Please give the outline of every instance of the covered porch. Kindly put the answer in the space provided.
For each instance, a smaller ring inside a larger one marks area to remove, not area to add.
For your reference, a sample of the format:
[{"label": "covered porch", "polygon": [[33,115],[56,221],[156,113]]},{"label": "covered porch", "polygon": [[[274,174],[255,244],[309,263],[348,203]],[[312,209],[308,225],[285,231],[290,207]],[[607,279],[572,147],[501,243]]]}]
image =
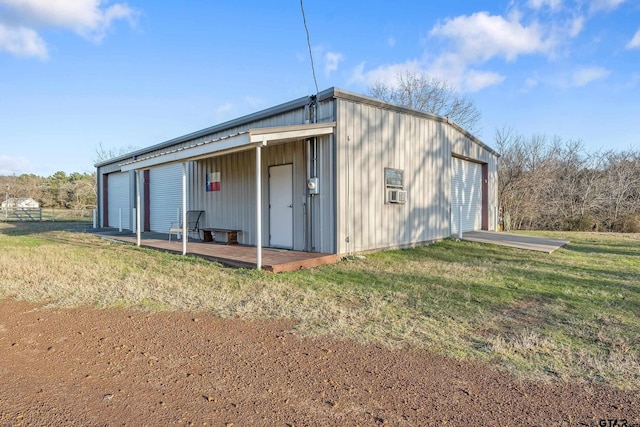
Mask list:
[{"label": "covered porch", "polygon": [[[189,240],[186,253],[183,253],[183,242],[179,240],[168,241],[168,234],[152,232],[146,232],[140,233],[139,237],[134,233],[125,231],[121,232],[112,229],[91,232],[105,239],[123,243],[132,244],[147,248],[198,257],[229,266],[239,268],[257,268],[256,246],[240,245],[229,245],[218,243],[210,243],[195,239]],[[337,254],[316,253],[266,248],[262,248],[261,268],[266,271],[275,273],[299,270],[337,262]]]},{"label": "covered porch", "polygon": [[[263,185],[263,180],[271,176],[266,169],[272,165],[262,160],[262,151],[272,146],[288,146],[295,142],[333,134],[336,122],[250,129],[233,134],[216,137],[207,141],[195,141],[188,145],[131,159],[119,165],[122,172],[135,172],[135,208],[132,228],[136,233],[134,244],[141,246],[149,245],[150,238],[143,244],[142,239],[143,229],[141,221],[141,189],[143,185],[143,172],[167,165],[182,164],[180,218],[187,218],[187,210],[211,211],[211,203],[208,209],[202,205],[199,187],[192,187],[192,176],[200,177],[204,172],[195,173],[187,172],[187,162],[197,165],[203,160],[233,156],[242,153],[253,153],[243,168],[236,168],[234,171],[237,182],[242,182],[243,188],[252,188],[253,196],[227,201],[227,206],[241,207],[243,211],[252,213],[248,226],[245,215],[244,225],[209,223],[206,228],[232,228],[241,230],[244,241],[247,245],[237,251],[247,252],[253,251],[253,256],[236,254],[225,262],[222,255],[213,255],[214,250],[210,248],[203,255],[230,265],[238,264],[239,260],[246,266],[276,270],[269,262],[268,256],[280,253],[299,254],[294,259],[309,258],[316,258],[316,253],[300,256],[307,253],[290,250],[281,251],[272,247],[282,247],[299,250],[304,248],[299,245],[274,243],[271,238],[280,234],[272,231],[275,227],[269,229],[269,218],[280,218],[271,214],[266,209],[272,210],[271,202],[266,200],[270,193]],[[200,244],[197,240],[191,242],[188,238],[161,249],[176,250],[184,255],[198,253],[192,245]],[[188,236],[187,221],[181,221],[182,235]],[[165,246],[170,244],[161,239],[154,246]],[[296,209],[290,200],[286,208]],[[264,248],[265,257],[263,260],[263,243],[273,248]],[[224,207],[224,202],[213,208],[215,213],[219,207]],[[162,228],[153,228],[157,231],[163,231]],[[207,187],[209,177],[207,171]],[[307,250],[315,250],[307,246]]]}]

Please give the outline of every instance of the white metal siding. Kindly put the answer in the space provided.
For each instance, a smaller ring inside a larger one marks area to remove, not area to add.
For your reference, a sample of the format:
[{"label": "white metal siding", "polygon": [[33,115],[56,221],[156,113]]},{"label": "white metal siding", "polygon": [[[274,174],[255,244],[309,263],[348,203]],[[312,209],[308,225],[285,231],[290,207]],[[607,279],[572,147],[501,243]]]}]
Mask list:
[{"label": "white metal siding", "polygon": [[482,223],[482,165],[480,164],[453,157],[452,162],[451,197],[451,213],[452,217],[451,230],[451,235],[457,235],[461,223],[463,232],[477,230],[481,229]]},{"label": "white metal siding", "polygon": [[128,172],[110,173],[107,180],[108,189],[108,219],[110,227],[119,227],[119,221],[120,209],[122,209],[122,225],[123,229],[130,229],[131,208],[130,203],[131,198],[130,193],[130,176]]},{"label": "white metal siding", "polygon": [[[192,164],[193,168],[189,175],[192,188],[190,192],[190,209],[200,209],[206,212],[206,227],[241,229],[242,233],[237,236],[241,244],[255,245],[257,240],[255,233],[256,214],[255,195],[255,149],[241,152],[197,161]],[[263,246],[269,243],[269,201],[268,174],[269,166],[293,164],[293,250],[305,250],[306,161],[303,140],[271,146],[262,149],[262,178]],[[220,172],[221,188],[219,192],[205,192],[204,180],[206,172]],[[326,238],[321,245],[316,246],[315,251],[332,253],[334,240]],[[327,199],[331,199],[331,180],[327,178],[326,187],[322,187],[321,191],[325,190]],[[314,221],[328,221],[332,216],[331,212],[315,216]],[[332,207],[330,203],[322,204],[322,213]]]},{"label": "white metal siding", "polygon": [[178,211],[181,211],[182,203],[182,163],[167,165],[154,168],[149,170],[149,188],[150,198],[149,202],[150,226],[151,231],[162,232],[166,233],[169,229],[172,223],[178,220]]},{"label": "white metal siding", "polygon": [[[445,238],[449,235],[449,199],[442,194],[444,189],[449,190],[451,152],[444,125],[428,119],[385,109],[377,106],[357,103],[338,99],[337,184],[338,245],[337,253],[346,253],[409,245]],[[404,173],[404,188],[407,192],[407,202],[403,204],[385,204],[384,168],[402,169]]]},{"label": "white metal siding", "polygon": [[[336,213],[335,210],[335,145],[333,136],[318,137],[318,147],[317,172],[319,180],[319,194],[311,196],[309,211],[310,210],[312,219],[311,230],[311,251],[329,253],[336,253],[335,230]],[[302,190],[302,194],[306,194],[306,184]]]},{"label": "white metal siding", "polygon": [[[378,105],[337,98],[336,164],[337,218],[336,225],[337,245],[336,252],[340,254],[392,247],[409,246],[445,238],[451,234],[452,153],[488,164],[489,192],[489,228],[497,205],[497,157],[452,124],[432,118]],[[384,204],[384,171],[385,167],[403,170],[407,200],[405,204]]]}]

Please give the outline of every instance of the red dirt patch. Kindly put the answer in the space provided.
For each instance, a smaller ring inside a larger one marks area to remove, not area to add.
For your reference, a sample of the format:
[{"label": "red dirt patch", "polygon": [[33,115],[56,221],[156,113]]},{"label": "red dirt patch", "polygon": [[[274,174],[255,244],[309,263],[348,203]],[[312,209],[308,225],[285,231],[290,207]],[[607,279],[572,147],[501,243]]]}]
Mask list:
[{"label": "red dirt patch", "polygon": [[154,314],[122,310],[48,310],[29,304],[6,301],[0,303],[0,425],[204,425],[279,425],[283,426],[370,425],[579,425],[598,426],[601,419],[626,419],[629,425],[640,423],[640,398],[636,394],[593,385],[523,382],[481,363],[459,362],[422,351],[397,351],[322,338],[302,338],[292,333],[290,322],[223,320],[207,314],[171,313]]}]

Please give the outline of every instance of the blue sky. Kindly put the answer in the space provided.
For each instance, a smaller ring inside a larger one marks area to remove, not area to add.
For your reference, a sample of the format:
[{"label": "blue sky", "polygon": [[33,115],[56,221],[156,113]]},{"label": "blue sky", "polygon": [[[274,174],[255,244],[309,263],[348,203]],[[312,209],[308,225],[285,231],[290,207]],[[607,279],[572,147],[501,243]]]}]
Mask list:
[{"label": "blue sky", "polygon": [[[315,92],[299,1],[199,0],[177,2],[142,0],[0,0],[0,174],[32,173],[47,176],[57,171],[91,173],[99,144],[108,149],[148,146]],[[482,113],[478,136],[492,146],[496,129],[508,126],[527,137],[535,134],[581,140],[589,150],[626,149],[640,147],[640,0],[525,0],[472,2],[467,0],[437,2],[398,0],[393,2],[304,0],[319,90],[334,86],[363,94],[374,81],[393,82],[398,71],[420,71],[449,82],[474,101]]]}]

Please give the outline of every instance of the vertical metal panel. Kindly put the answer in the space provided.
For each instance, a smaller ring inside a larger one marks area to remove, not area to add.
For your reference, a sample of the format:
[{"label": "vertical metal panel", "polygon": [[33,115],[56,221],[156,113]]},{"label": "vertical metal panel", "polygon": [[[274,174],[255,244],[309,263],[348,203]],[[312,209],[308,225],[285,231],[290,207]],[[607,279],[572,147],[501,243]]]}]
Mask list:
[{"label": "vertical metal panel", "polygon": [[[344,253],[408,245],[445,238],[450,235],[451,160],[453,152],[462,151],[462,155],[488,163],[490,181],[495,175],[496,157],[450,124],[420,115],[414,115],[378,105],[360,103],[338,98],[337,103],[337,169],[336,173],[337,205],[337,253]],[[385,204],[383,169],[387,167],[404,170],[405,188],[408,192],[406,204]],[[488,191],[493,199],[496,192]],[[490,189],[496,186],[489,183]]]},{"label": "vertical metal panel", "polygon": [[177,212],[181,209],[182,197],[182,163],[176,163],[157,167],[151,169],[149,173],[149,193],[150,227],[152,231],[159,232],[168,232],[172,222],[178,222]]},{"label": "vertical metal panel", "polygon": [[105,210],[108,208],[106,195],[108,194],[108,175],[103,174],[102,168],[98,168],[97,173],[97,187],[98,192],[97,199],[97,203],[98,215],[100,227],[104,227],[108,225],[108,211]]},{"label": "vertical metal panel", "polygon": [[334,192],[335,185],[334,176],[335,172],[334,163],[334,141],[332,136],[325,136],[317,139],[318,152],[317,159],[317,169],[319,181],[319,194],[311,197],[311,203],[310,210],[312,218],[312,240],[311,249],[316,252],[335,253],[335,196]]},{"label": "vertical metal panel", "polygon": [[[206,227],[229,228],[241,229],[242,233],[237,237],[241,244],[257,244],[255,225],[256,201],[255,194],[255,152],[251,150],[197,161],[193,163],[191,178],[192,185],[190,209],[200,209],[206,212]],[[293,182],[294,250],[304,250],[305,245],[304,224],[304,209],[306,190],[306,167],[304,161],[303,140],[294,142],[270,146],[262,149],[262,188],[263,228],[262,232],[263,242],[269,242],[269,227],[268,190],[269,180],[268,173],[269,167],[288,163],[293,165]],[[205,192],[206,173],[220,172],[221,186],[220,191]]]},{"label": "vertical metal panel", "polygon": [[108,175],[108,215],[110,227],[119,227],[120,208],[122,211],[122,225],[123,229],[131,229],[131,200],[132,194],[130,190],[131,185],[129,172],[117,172]]}]

